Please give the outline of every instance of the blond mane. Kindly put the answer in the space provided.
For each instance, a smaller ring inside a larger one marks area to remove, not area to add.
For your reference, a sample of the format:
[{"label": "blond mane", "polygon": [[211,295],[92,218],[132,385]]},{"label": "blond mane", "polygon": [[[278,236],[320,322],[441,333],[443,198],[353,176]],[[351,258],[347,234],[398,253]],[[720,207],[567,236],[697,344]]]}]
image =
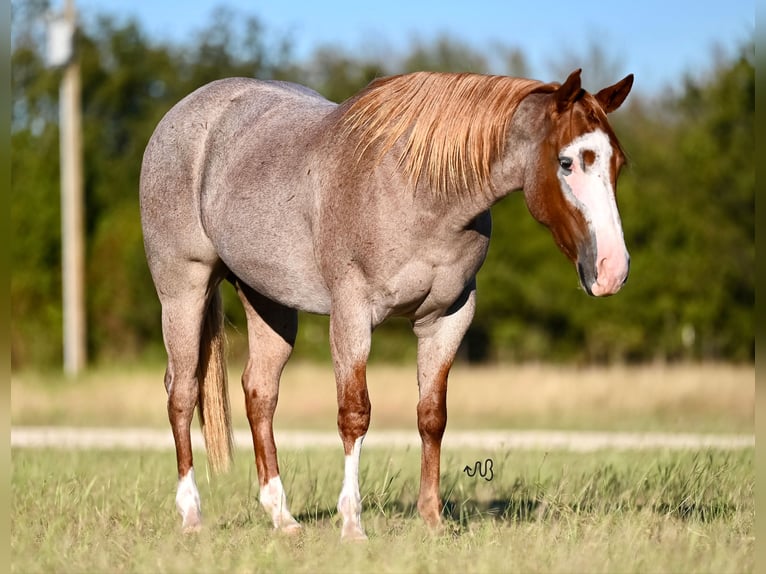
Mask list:
[{"label": "blond mane", "polygon": [[500,76],[420,72],[412,74],[394,76],[374,81],[348,103],[341,120],[346,134],[356,141],[358,154],[376,148],[378,161],[401,139],[405,137],[399,163],[414,186],[425,176],[429,187],[441,196],[461,191],[474,192],[491,188],[490,170],[495,159],[503,153],[509,127],[515,111],[522,99],[532,92],[550,86],[538,81]]}]

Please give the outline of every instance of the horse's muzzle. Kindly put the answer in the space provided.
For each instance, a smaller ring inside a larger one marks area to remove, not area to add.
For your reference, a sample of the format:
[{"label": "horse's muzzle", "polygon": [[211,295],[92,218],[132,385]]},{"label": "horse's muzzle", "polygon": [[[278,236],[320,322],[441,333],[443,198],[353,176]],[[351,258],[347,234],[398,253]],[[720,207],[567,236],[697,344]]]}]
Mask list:
[{"label": "horse's muzzle", "polygon": [[589,273],[587,268],[579,260],[577,265],[581,283],[583,287],[589,295],[599,297],[612,295],[618,292],[627,280],[629,274],[630,264],[630,255],[626,252],[623,254],[601,258],[598,263],[597,269]]}]

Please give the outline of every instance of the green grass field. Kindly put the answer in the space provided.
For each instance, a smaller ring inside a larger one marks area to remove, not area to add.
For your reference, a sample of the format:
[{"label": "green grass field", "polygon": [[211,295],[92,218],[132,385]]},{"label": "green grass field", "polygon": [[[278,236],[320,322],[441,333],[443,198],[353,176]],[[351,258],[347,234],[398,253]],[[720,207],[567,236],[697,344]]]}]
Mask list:
[{"label": "green grass field", "polygon": [[[342,478],[342,454],[330,450],[287,451],[282,454],[283,476],[293,511],[305,527],[296,538],[272,533],[269,519],[258,505],[253,465],[243,456],[230,474],[199,482],[206,528],[198,535],[181,535],[174,507],[174,462],[171,453],[13,451],[11,526],[12,572],[460,572],[659,572],[736,573],[753,571],[754,474],[752,450],[727,452],[636,452],[583,454],[528,452],[445,452],[442,479],[447,526],[443,534],[430,535],[415,514],[420,455],[415,451],[367,449],[361,468],[364,520],[370,540],[366,545],[341,545],[334,506]],[[494,477],[491,482],[462,473],[463,465],[486,455],[494,457]]]},{"label": "green grass field", "polygon": [[[197,535],[182,535],[174,506],[175,460],[172,452],[140,452],[13,449],[11,473],[11,572],[83,572],[404,572],[737,573],[754,571],[754,449],[681,451],[654,450],[581,453],[531,451],[445,450],[442,460],[442,493],[447,528],[440,534],[428,533],[415,511],[420,457],[418,449],[368,448],[363,451],[360,479],[368,544],[342,545],[335,507],[343,476],[342,448],[279,450],[282,474],[292,510],[305,527],[296,538],[275,534],[257,501],[257,484],[250,446],[241,444],[233,471],[224,476],[206,477],[203,452],[195,453],[206,528]],[[450,381],[449,429],[534,428],[753,433],[754,375],[753,367],[702,366],[589,369],[542,367],[457,368]],[[166,427],[161,369],[138,368],[121,372],[96,370],[78,381],[67,381],[57,375],[15,374],[12,381],[12,424]],[[335,421],[333,378],[327,368],[298,364],[286,373],[278,414],[278,427],[332,429]],[[416,391],[413,368],[375,366],[369,370],[375,428],[415,428]],[[487,457],[493,458],[493,481],[467,476],[461,469]],[[231,393],[237,427],[246,424],[235,373]]]}]

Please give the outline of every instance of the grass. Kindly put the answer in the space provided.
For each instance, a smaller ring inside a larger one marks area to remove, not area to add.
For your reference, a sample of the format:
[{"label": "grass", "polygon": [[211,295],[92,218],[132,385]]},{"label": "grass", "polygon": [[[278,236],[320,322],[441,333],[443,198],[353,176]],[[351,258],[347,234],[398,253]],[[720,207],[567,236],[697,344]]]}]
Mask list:
[{"label": "grass", "polygon": [[[702,364],[696,365],[590,368],[560,367],[535,365],[474,367],[456,366],[451,373],[448,399],[449,429],[536,428],[590,430],[717,432],[754,432],[755,371],[753,365]],[[53,424],[109,426],[144,426],[167,428],[162,368],[128,367],[121,369],[95,369],[73,382],[58,374],[16,373],[12,375],[11,422],[15,425]],[[331,367],[289,362],[283,377],[275,425],[279,428],[335,430],[336,396]],[[371,433],[377,428],[414,428],[417,391],[414,366],[389,366],[372,364],[367,372],[373,409]],[[235,427],[246,428],[246,419],[238,371],[230,371],[230,393]]]},{"label": "grass", "polygon": [[[754,571],[754,450],[691,452],[603,452],[585,456],[571,453],[447,451],[442,462],[442,487],[448,526],[442,534],[430,535],[415,514],[420,454],[415,450],[368,449],[362,459],[363,520],[371,541],[365,545],[340,545],[335,503],[342,480],[342,453],[319,449],[282,452],[283,477],[293,511],[305,526],[297,538],[273,534],[266,514],[258,507],[253,464],[241,460],[230,474],[208,480],[202,470],[199,481],[206,527],[199,535],[181,535],[173,500],[175,483],[174,460],[170,453],[54,451],[16,451],[12,452],[11,572],[53,572],[390,572],[665,572],[734,573]],[[462,466],[484,456],[493,456],[495,476],[491,482],[463,474]]]},{"label": "grass", "polygon": [[[366,545],[341,545],[335,505],[343,478],[342,449],[280,450],[280,462],[291,508],[306,528],[294,539],[273,533],[268,518],[257,503],[257,484],[250,446],[243,445],[231,474],[208,478],[202,451],[195,458],[206,528],[199,535],[183,536],[174,506],[175,458],[171,452],[13,450],[11,465],[11,571],[20,573],[177,572],[429,572],[634,573],[654,572],[737,573],[754,571],[754,448],[732,451],[600,451],[589,454],[539,451],[445,450],[442,459],[442,494],[447,527],[440,535],[427,532],[416,512],[420,457],[419,449],[366,448],[362,457],[363,520],[370,539]],[[755,397],[754,366],[702,365],[590,368],[540,366],[456,367],[450,377],[448,429],[539,428],[555,429],[753,433]],[[142,426],[168,429],[161,368],[136,366],[120,369],[95,369],[74,382],[55,374],[14,373],[12,377],[11,424],[17,425]],[[278,428],[335,430],[336,410],[333,377],[329,367],[289,363],[283,379],[276,424]],[[377,429],[415,428],[416,368],[371,365],[368,374],[373,411],[371,434]],[[237,373],[231,372],[231,393],[235,424],[242,429],[246,423]],[[494,480],[468,477],[461,469],[492,456]]]}]

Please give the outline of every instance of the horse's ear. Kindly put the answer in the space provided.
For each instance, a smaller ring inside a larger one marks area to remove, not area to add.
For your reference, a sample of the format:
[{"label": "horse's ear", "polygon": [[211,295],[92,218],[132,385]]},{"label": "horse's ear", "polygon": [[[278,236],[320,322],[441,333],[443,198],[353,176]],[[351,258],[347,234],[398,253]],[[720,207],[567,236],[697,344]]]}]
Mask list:
[{"label": "horse's ear", "polygon": [[575,101],[581,97],[583,93],[581,86],[581,74],[582,70],[578,68],[570,74],[564,83],[558,88],[554,94],[556,101],[557,111],[561,113],[571,107]]},{"label": "horse's ear", "polygon": [[634,78],[633,74],[630,74],[617,83],[598,92],[595,96],[606,114],[610,113],[619,108],[626,98],[631,90]]}]

